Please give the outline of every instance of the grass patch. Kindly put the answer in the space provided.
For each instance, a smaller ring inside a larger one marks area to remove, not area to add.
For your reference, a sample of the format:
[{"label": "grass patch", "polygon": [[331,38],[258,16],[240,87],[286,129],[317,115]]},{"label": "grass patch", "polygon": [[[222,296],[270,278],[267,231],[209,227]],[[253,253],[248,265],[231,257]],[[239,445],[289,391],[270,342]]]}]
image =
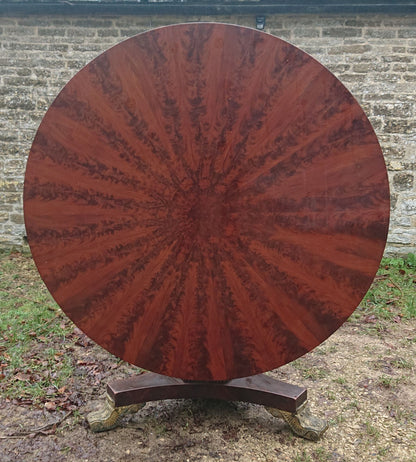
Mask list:
[{"label": "grass patch", "polygon": [[74,326],[62,312],[50,295],[33,266],[32,258],[18,254],[0,254],[0,390],[2,397],[37,403],[46,402],[58,395],[73,373],[72,358],[66,351],[70,346],[67,336],[73,332]]},{"label": "grass patch", "polygon": [[382,375],[378,380],[378,385],[384,388],[389,389],[394,389],[400,383],[401,379],[396,377],[394,377],[387,375]]},{"label": "grass patch", "polygon": [[402,319],[416,318],[416,256],[413,254],[408,254],[406,258],[383,258],[374,281],[359,307],[351,317],[351,320],[359,320],[363,319],[368,322],[377,322],[377,320],[394,320],[398,322]]},{"label": "grass patch", "polygon": [[414,364],[413,360],[409,359],[399,358],[394,360],[390,363],[395,367],[401,369],[413,369],[414,365]]},{"label": "grass patch", "polygon": [[375,440],[379,439],[380,435],[380,431],[374,426],[370,423],[369,422],[365,422],[365,431],[368,436]]}]

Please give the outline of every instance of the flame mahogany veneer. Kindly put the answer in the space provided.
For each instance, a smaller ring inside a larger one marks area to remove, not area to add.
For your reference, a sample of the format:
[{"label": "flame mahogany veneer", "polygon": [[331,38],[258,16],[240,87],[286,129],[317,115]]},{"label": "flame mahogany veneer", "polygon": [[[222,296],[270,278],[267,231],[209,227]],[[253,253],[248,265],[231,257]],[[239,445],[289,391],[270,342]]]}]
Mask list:
[{"label": "flame mahogany veneer", "polygon": [[370,122],[346,88],[324,67],[304,52],[277,38],[248,28],[219,24],[198,23],[163,27],[134,37],[114,47],[93,60],[68,83],[50,107],[39,128],[29,156],[24,189],[24,207],[28,239],[41,276],[61,308],[88,336],[118,357],[151,371],[188,380],[217,381],[258,374],[285,364],[318,346],[348,318],[369,288],[382,257],[388,229],[389,189],[383,156]]}]

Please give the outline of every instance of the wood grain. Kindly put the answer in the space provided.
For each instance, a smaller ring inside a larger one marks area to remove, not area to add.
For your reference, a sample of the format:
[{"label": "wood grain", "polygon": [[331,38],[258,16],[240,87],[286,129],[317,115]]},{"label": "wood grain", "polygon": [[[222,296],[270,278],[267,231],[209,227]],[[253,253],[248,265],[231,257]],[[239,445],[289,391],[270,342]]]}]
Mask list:
[{"label": "wood grain", "polygon": [[114,47],[91,62],[68,83],[50,107],[37,132],[28,161],[24,191],[24,206],[28,240],[41,276],[64,312],[91,338],[118,357],[154,372],[190,380],[223,380],[256,374],[278,367],[310,351],[335,331],[357,307],[372,281],[384,250],[389,218],[389,188],[383,156],[370,122],[346,88],[327,70],[307,54],[285,42],[255,30],[231,25],[200,23],[164,27],[136,36]]}]

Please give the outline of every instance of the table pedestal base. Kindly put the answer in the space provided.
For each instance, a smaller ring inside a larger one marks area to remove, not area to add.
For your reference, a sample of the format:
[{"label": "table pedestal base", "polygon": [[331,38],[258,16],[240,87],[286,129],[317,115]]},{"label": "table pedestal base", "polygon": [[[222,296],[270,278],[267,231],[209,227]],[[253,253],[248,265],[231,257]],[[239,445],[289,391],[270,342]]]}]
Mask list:
[{"label": "table pedestal base", "polygon": [[105,405],[101,410],[88,414],[88,421],[92,431],[97,432],[109,430],[118,426],[123,416],[130,413],[135,413],[149,401],[169,399],[217,399],[229,401],[243,401],[263,405],[273,416],[283,418],[289,425],[294,433],[307,439],[315,441],[321,437],[328,427],[327,422],[311,415],[307,404],[307,389],[279,381],[263,374],[222,382],[198,382],[188,381],[152,373],[147,373],[129,378],[113,381],[107,385],[107,393]]}]

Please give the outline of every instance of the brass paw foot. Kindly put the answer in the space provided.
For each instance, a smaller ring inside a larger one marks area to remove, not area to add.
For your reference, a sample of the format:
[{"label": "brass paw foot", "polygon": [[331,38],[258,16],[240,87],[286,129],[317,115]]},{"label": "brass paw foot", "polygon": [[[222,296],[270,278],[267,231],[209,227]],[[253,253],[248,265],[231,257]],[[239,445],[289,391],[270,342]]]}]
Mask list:
[{"label": "brass paw foot", "polygon": [[289,425],[294,433],[306,439],[314,441],[318,441],[328,428],[328,422],[312,415],[310,412],[308,404],[306,402],[294,413],[284,411],[274,408],[267,407],[266,410],[275,417],[283,418]]},{"label": "brass paw foot", "polygon": [[90,428],[94,432],[100,432],[110,430],[118,426],[123,416],[134,413],[141,409],[146,403],[142,403],[125,406],[115,407],[114,402],[108,394],[105,403],[102,409],[90,413],[87,418]]}]

